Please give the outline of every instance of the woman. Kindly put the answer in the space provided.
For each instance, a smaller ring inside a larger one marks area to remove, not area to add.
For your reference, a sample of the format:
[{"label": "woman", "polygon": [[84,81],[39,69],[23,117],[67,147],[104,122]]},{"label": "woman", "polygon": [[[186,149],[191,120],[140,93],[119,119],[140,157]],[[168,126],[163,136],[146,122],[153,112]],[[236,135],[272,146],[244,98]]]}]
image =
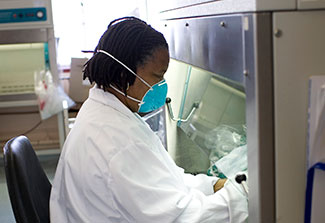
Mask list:
[{"label": "woman", "polygon": [[111,22],[97,45],[94,55],[85,65],[84,77],[97,84],[89,91],[89,97],[85,102],[79,112],[73,128],[66,140],[58,165],[51,194],[50,205],[51,222],[137,222],[141,223],[164,222],[184,222],[188,223],[201,222],[243,222],[247,217],[247,197],[229,179],[220,191],[224,182],[216,178],[203,175],[192,176],[177,166],[163,147],[159,139],[139,116],[154,110],[164,105],[167,91],[167,85],[164,78],[169,62],[168,46],[163,35],[142,21],[133,17],[125,17]]}]

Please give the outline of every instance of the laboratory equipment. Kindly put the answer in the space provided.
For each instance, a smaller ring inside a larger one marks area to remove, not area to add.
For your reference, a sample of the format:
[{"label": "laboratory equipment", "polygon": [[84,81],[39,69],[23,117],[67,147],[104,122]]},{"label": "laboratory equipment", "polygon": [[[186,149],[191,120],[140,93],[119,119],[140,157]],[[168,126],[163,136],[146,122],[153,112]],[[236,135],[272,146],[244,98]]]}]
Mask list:
[{"label": "laboratory equipment", "polygon": [[[306,152],[308,96],[309,77],[313,75],[324,75],[325,65],[324,61],[325,55],[325,32],[323,28],[325,24],[325,2],[320,0],[311,1],[303,0],[278,0],[274,1],[260,0],[236,0],[222,1],[181,0],[177,1],[165,1],[160,7],[153,1],[148,1],[149,22],[153,22],[155,27],[164,34],[168,42],[171,56],[170,71],[178,75],[166,75],[175,118],[185,118],[196,100],[201,102],[190,121],[182,124],[174,122],[166,116],[168,150],[178,163],[185,166],[188,172],[204,170],[209,164],[206,155],[197,151],[204,150],[201,136],[218,124],[226,124],[235,117],[239,118],[235,122],[240,123],[240,116],[244,116],[243,122],[247,125],[248,175],[250,192],[249,197],[249,222],[303,222],[304,214],[306,175]],[[236,96],[236,102],[232,103],[227,99],[230,94]],[[161,13],[159,19],[151,17],[155,10]],[[197,168],[185,165],[190,162],[197,162]],[[170,84],[168,78],[171,82],[183,83],[182,86]],[[225,111],[222,119],[218,111]],[[191,157],[195,154],[195,161]]]},{"label": "laboratory equipment", "polygon": [[246,183],[247,178],[245,174],[240,174],[238,175],[237,175],[235,179],[237,183],[242,185],[243,189],[245,192],[248,198],[249,191],[248,187]]},{"label": "laboratory equipment", "polygon": [[88,80],[89,79],[83,80],[82,70],[83,72],[83,65],[87,62],[88,58],[71,58],[71,66],[69,84],[69,97],[71,97],[71,99],[77,103],[82,103],[87,99],[89,94],[89,90],[92,86]]},{"label": "laboratory equipment", "polygon": [[171,104],[170,106],[171,100],[171,98],[167,97],[166,100],[166,104],[168,109],[169,115],[170,113],[170,118],[174,121],[187,122],[191,117],[194,113],[197,108],[199,107],[199,103],[195,103],[194,102],[193,107],[191,111],[188,116],[184,119],[179,118],[175,119],[172,109]]},{"label": "laboratory equipment", "polygon": [[[40,118],[36,115],[31,114],[38,110],[38,103],[34,88],[34,78],[35,72],[39,72],[43,70],[50,70],[55,85],[59,83],[56,59],[56,41],[54,36],[51,1],[49,0],[20,0],[14,1],[6,0],[2,0],[0,7],[0,98],[1,120],[3,120],[3,129],[1,129],[1,141],[21,133],[17,125],[13,129],[10,123],[19,122],[19,126],[29,126],[32,119],[36,123]],[[44,122],[44,125],[50,133],[48,144],[52,144],[52,147],[62,147],[65,136],[62,111],[57,116],[57,121],[52,124],[53,120]],[[43,141],[40,138],[34,141]],[[57,131],[54,134],[53,130]],[[16,116],[10,114],[17,114]],[[25,115],[27,116],[21,119]]]}]

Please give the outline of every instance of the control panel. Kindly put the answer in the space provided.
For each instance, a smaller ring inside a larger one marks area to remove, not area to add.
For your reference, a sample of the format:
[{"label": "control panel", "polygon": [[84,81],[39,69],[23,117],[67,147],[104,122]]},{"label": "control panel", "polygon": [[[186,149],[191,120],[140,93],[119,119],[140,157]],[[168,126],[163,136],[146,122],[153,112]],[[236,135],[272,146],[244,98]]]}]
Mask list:
[{"label": "control panel", "polygon": [[40,8],[28,8],[10,9],[6,9],[0,10],[0,23],[12,23],[29,22],[46,21],[47,19],[46,8],[42,7],[38,7]]}]

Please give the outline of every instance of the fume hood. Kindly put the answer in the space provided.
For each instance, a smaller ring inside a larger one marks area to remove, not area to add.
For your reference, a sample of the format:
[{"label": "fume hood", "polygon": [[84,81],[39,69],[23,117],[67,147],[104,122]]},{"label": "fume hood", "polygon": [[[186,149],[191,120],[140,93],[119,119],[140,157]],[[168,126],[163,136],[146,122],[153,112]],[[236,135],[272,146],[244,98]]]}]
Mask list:
[{"label": "fume hood", "polygon": [[166,77],[169,87],[168,95],[171,99],[170,105],[176,118],[186,119],[197,102],[199,106],[188,121],[183,123],[172,121],[170,114],[166,111],[167,149],[177,163],[189,172],[196,173],[206,171],[210,164],[204,142],[205,136],[214,128],[221,124],[246,125],[249,189],[249,222],[279,222],[288,223],[303,222],[304,214],[306,175],[306,149],[308,114],[308,89],[310,75],[325,75],[325,32],[323,28],[325,24],[325,1],[306,1],[302,0],[272,1],[260,0],[189,1],[167,1],[158,9],[153,1],[148,1],[148,8],[160,11],[160,19],[156,20],[148,16],[156,28],[164,34],[169,45],[170,55],[172,59]]},{"label": "fume hood", "polygon": [[[2,0],[0,8],[0,116],[2,124],[0,139],[2,143],[6,140],[19,134],[23,134],[28,128],[31,129],[35,123],[40,122],[37,97],[35,93],[34,78],[35,72],[46,70],[50,70],[54,81],[57,84],[59,80],[58,76],[56,58],[56,45],[54,35],[52,16],[51,0],[38,1],[30,0],[20,0],[16,1]],[[65,136],[64,132],[63,117],[61,113],[52,118],[43,122],[38,136],[31,134],[31,142],[44,142],[42,147],[59,148],[63,143]],[[38,149],[39,145],[33,145]]]}]

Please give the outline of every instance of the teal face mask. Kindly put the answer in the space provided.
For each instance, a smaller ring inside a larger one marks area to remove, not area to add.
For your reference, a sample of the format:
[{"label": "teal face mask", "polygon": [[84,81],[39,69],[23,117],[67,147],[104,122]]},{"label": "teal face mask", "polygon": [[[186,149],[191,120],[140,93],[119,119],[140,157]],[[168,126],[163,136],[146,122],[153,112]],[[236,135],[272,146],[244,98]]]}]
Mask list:
[{"label": "teal face mask", "polygon": [[139,107],[138,109],[138,113],[147,113],[155,110],[163,106],[165,103],[168,88],[165,80],[163,80],[151,86],[138,75],[123,63],[110,54],[105,51],[101,50],[98,50],[98,52],[103,53],[115,60],[119,63],[138,78],[147,86],[149,87],[149,88],[143,97],[141,101],[128,95],[126,95],[121,91],[112,85],[109,86],[119,93],[134,101],[138,102]]}]

